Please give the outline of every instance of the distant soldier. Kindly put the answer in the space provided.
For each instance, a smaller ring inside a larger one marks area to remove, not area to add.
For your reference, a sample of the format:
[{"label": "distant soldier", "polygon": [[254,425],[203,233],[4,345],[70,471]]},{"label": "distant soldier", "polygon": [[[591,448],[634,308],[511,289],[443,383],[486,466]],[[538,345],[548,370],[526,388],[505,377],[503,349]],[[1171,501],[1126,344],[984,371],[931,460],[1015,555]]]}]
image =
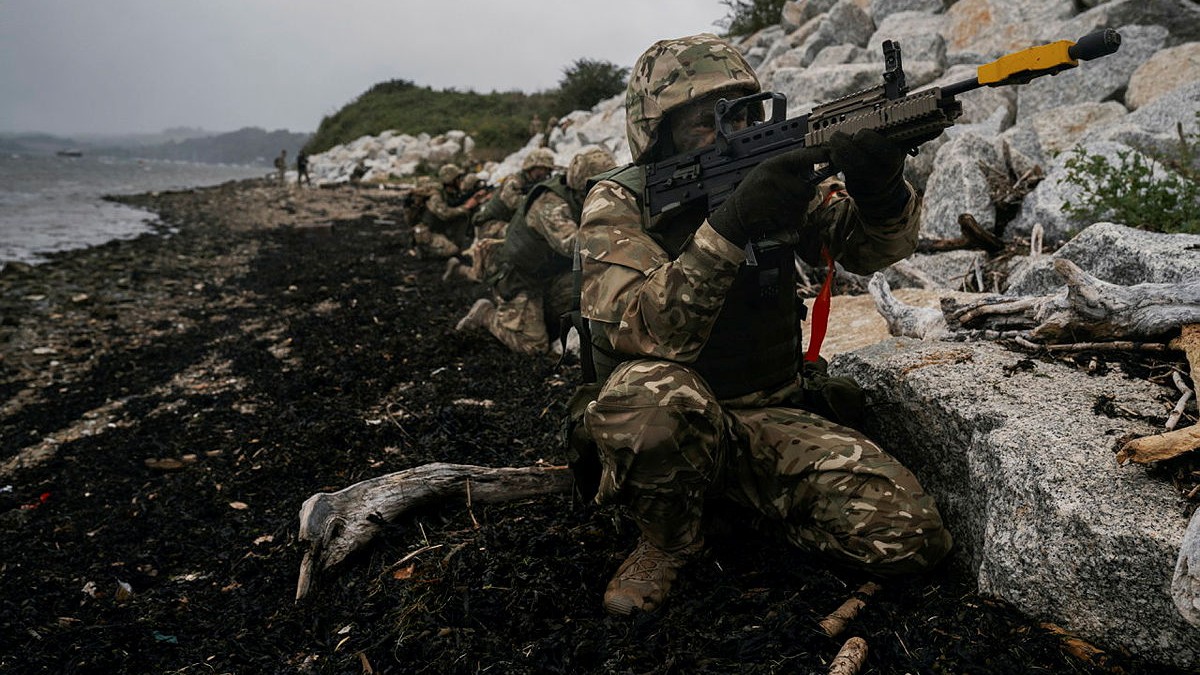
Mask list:
[{"label": "distant soldier", "polygon": [[278,157],[274,160],[274,165],[277,171],[277,178],[278,182],[281,186],[284,185],[287,162],[287,154],[286,149],[283,149]]},{"label": "distant soldier", "polygon": [[473,194],[464,200],[461,182],[465,174],[461,168],[453,164],[447,164],[440,169],[438,177],[442,186],[429,195],[425,205],[420,224],[414,227],[414,240],[422,254],[434,257],[443,258],[455,255],[468,244],[470,217],[478,202]]},{"label": "distant soldier", "polygon": [[449,259],[442,279],[447,280],[456,277],[463,277],[474,280],[480,280],[483,273],[481,267],[488,254],[486,250],[488,243],[503,239],[506,227],[532,186],[549,177],[555,168],[555,154],[547,148],[535,148],[523,159],[521,171],[505,180],[498,191],[472,216],[471,222],[474,227],[474,239],[467,254],[471,257],[471,265],[467,266],[458,258]]},{"label": "distant soldier", "polygon": [[551,137],[553,133],[558,127],[559,121],[557,117],[552,116],[547,120],[541,143],[541,147],[548,147],[550,144]]},{"label": "distant soldier", "polygon": [[546,353],[550,347],[548,325],[556,326],[558,317],[570,308],[573,286],[571,263],[588,177],[608,171],[616,166],[615,157],[603,148],[595,146],[581,152],[574,157],[565,175],[554,176],[534,186],[509,224],[502,243],[489,261],[485,279],[492,288],[495,300],[480,299],[457,325],[458,330],[484,328],[513,352],[533,354]]},{"label": "distant soldier", "polygon": [[532,117],[529,124],[529,136],[532,137],[537,135],[543,132],[543,124],[539,115],[535,113]]},{"label": "distant soldier", "polygon": [[311,187],[311,179],[308,172],[308,155],[302,151],[297,156],[296,164],[298,176],[297,181],[298,186],[306,183]]}]

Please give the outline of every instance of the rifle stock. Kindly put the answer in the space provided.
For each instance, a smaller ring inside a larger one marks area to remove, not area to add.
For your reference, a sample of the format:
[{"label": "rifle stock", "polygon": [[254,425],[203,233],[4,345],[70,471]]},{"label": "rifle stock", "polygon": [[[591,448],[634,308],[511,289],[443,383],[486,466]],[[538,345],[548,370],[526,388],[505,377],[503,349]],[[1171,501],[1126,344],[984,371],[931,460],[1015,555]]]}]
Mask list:
[{"label": "rifle stock", "polygon": [[[978,68],[976,77],[942,87],[932,87],[909,94],[899,44],[890,40],[883,43],[885,65],[882,84],[814,107],[809,113],[786,119],[786,95],[776,92],[764,92],[730,101],[722,99],[714,108],[717,133],[715,144],[670,157],[646,166],[646,203],[651,217],[703,198],[710,213],[728,198],[747,173],[763,160],[803,147],[822,147],[835,132],[852,134],[861,129],[872,129],[901,145],[914,155],[921,144],[937,137],[961,115],[962,107],[956,96],[979,87],[1024,84],[1037,77],[1054,74],[1077,66],[1079,60],[1090,60],[1116,52],[1120,44],[1120,33],[1109,28],[1085,35],[1076,42],[1064,40],[1019,51]],[[740,130],[734,130],[727,121],[747,106],[770,100],[771,118]],[[837,168],[828,164],[808,177],[815,183],[837,173]]]}]

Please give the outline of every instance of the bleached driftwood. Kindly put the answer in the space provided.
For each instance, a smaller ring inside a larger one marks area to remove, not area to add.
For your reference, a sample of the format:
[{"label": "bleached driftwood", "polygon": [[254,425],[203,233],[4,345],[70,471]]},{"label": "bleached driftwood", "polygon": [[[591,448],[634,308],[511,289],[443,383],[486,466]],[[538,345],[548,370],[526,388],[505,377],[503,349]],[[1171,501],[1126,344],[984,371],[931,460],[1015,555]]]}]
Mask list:
[{"label": "bleached driftwood", "polygon": [[[1119,451],[1116,458],[1119,463],[1130,461],[1144,463],[1167,460],[1200,449],[1200,424],[1196,424],[1180,429],[1173,429],[1174,424],[1168,420],[1168,431],[1161,434],[1134,439],[1126,443]],[[1189,364],[1193,388],[1200,387],[1200,383],[1197,379],[1200,374],[1200,324],[1190,324],[1182,327],[1180,336],[1171,342],[1172,347],[1184,351]],[[1185,395],[1180,401],[1184,405],[1189,397]]]},{"label": "bleached driftwood", "polygon": [[862,637],[851,637],[845,642],[832,662],[828,671],[829,675],[855,675],[859,673],[866,660],[868,652],[868,645]]},{"label": "bleached driftwood", "polygon": [[572,483],[570,471],[564,466],[536,466],[516,468],[499,468],[443,463],[432,463],[360,482],[333,493],[318,493],[306,499],[299,513],[299,539],[310,542],[301,564],[296,593],[297,602],[305,597],[314,583],[317,574],[337,564],[370,541],[383,525],[414,508],[457,497],[464,498],[468,507],[473,503],[496,503],[555,493],[569,493]]},{"label": "bleached driftwood", "polygon": [[1200,322],[1200,280],[1177,284],[1145,284],[1122,286],[1102,281],[1084,271],[1067,259],[1054,260],[1055,270],[1067,280],[1067,287],[1056,295],[1021,297],[989,296],[959,308],[950,301],[943,301],[941,321],[929,308],[914,308],[895,299],[882,275],[877,273],[869,286],[878,310],[887,321],[892,334],[927,339],[941,339],[962,331],[978,331],[980,336],[1010,337],[1016,333],[1027,339],[1051,342],[1087,340],[1100,341],[1153,338],[1170,334],[1185,325]]},{"label": "bleached driftwood", "polygon": [[875,582],[866,582],[849,598],[830,614],[818,623],[827,636],[834,637],[840,634],[866,604],[866,600],[881,588]]}]

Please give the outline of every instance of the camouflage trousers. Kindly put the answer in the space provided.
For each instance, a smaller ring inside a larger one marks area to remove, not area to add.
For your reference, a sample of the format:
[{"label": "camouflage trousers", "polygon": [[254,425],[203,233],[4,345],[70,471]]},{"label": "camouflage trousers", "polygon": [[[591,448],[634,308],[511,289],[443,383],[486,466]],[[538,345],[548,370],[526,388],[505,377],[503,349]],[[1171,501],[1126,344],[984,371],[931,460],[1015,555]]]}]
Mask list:
[{"label": "camouflage trousers", "polygon": [[618,365],[584,415],[585,428],[598,447],[602,471],[596,502],[623,504],[650,542],[668,551],[684,548],[699,538],[705,500],[721,497],[754,510],[779,527],[793,544],[851,565],[881,573],[909,573],[929,568],[945,556],[953,543],[932,498],[926,495],[913,474],[862,434],[794,406],[801,395],[799,384],[719,402],[699,375],[678,363],[639,359]]},{"label": "camouflage trousers", "polygon": [[566,309],[573,280],[569,273],[558,276],[546,283],[538,285],[529,284],[526,290],[520,290],[507,299],[497,294],[494,299],[496,310],[485,323],[487,330],[510,350],[518,353],[535,354],[546,353],[550,348],[550,332],[547,327],[548,317],[553,318]]},{"label": "camouflage trousers", "polygon": [[436,258],[448,258],[459,253],[460,247],[444,234],[431,230],[427,225],[419,224],[413,228],[413,241],[420,253],[424,256]]}]

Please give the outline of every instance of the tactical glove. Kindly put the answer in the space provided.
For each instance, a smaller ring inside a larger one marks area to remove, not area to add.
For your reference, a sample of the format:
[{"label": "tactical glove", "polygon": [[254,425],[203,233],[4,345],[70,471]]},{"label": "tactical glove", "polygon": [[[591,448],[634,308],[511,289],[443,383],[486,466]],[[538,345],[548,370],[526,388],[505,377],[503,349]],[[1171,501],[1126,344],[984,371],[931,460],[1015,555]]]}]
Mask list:
[{"label": "tactical glove", "polygon": [[904,182],[903,171],[906,151],[874,130],[861,129],[852,136],[837,131],[827,142],[831,163],[844,174],[847,190],[864,216],[884,219],[898,215],[909,198],[909,192]]},{"label": "tactical glove", "polygon": [[810,180],[813,167],[816,163],[829,161],[824,149],[801,148],[769,159],[756,166],[737,187],[731,196],[709,216],[708,221],[717,232],[740,247],[763,235],[789,227],[799,227],[805,222],[808,205],[815,195],[815,187]]}]

